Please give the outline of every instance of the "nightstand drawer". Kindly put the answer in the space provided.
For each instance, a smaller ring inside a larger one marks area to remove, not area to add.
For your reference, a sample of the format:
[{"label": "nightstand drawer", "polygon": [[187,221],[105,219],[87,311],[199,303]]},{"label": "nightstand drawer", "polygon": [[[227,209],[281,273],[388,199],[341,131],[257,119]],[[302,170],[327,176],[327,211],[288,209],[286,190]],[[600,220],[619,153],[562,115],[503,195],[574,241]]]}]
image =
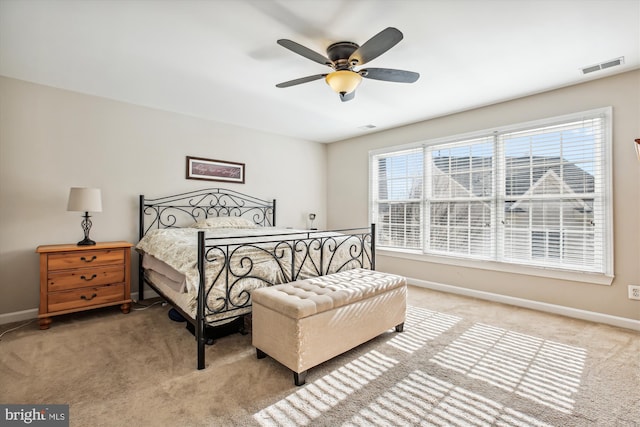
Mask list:
[{"label": "nightstand drawer", "polygon": [[120,265],[110,266],[58,271],[49,273],[48,282],[48,291],[54,291],[71,290],[71,289],[104,285],[115,283],[120,283],[125,281],[125,275],[124,266]]},{"label": "nightstand drawer", "polygon": [[51,293],[48,297],[48,311],[53,312],[80,308],[120,301],[124,299],[124,284],[117,284],[98,287],[94,287],[84,288],[70,291]]},{"label": "nightstand drawer", "polygon": [[123,249],[107,249],[105,250],[77,251],[68,253],[56,253],[48,255],[48,271],[75,268],[90,267],[103,265],[124,264],[125,254]]}]

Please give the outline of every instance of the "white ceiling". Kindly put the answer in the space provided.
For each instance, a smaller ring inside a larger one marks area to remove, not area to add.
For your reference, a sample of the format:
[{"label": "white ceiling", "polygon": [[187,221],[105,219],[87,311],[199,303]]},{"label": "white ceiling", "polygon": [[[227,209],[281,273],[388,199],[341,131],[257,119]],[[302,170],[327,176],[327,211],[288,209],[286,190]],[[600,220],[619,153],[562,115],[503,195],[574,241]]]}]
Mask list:
[{"label": "white ceiling", "polygon": [[[611,75],[640,67],[640,0],[255,0],[0,0],[0,75],[312,141],[331,142],[371,132],[360,128],[371,123],[381,130]],[[277,83],[331,70],[275,44],[278,38],[288,38],[322,54],[330,43],[347,40],[361,44],[389,25],[404,32],[404,40],[366,66],[405,69],[422,74],[414,85],[363,79],[354,100],[343,104],[322,80],[283,89],[274,87]],[[624,65],[584,76],[581,68],[624,56]]]}]

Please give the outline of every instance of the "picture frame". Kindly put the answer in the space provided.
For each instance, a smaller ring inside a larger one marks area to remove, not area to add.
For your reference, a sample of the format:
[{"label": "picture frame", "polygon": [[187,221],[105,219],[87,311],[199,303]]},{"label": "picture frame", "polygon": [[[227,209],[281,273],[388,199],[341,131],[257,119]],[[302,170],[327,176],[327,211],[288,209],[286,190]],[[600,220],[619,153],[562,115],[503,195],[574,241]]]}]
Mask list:
[{"label": "picture frame", "polygon": [[186,179],[217,181],[245,184],[245,164],[241,163],[196,157],[190,156],[186,156]]}]

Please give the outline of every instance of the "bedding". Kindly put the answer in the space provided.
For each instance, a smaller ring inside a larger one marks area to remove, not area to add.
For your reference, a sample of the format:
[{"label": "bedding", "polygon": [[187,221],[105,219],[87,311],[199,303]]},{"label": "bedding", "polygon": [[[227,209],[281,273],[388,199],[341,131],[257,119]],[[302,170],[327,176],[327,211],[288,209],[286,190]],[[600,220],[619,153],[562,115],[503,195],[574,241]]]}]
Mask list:
[{"label": "bedding", "polygon": [[254,229],[259,227],[252,221],[243,217],[211,217],[206,219],[198,221],[192,224],[189,228],[206,229],[221,229],[225,228],[232,229]]}]

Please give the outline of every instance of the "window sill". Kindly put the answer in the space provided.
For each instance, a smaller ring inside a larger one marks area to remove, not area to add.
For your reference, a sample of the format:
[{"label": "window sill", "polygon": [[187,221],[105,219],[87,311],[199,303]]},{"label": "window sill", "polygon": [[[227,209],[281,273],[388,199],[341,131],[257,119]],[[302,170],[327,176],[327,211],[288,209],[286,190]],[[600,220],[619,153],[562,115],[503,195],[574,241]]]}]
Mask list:
[{"label": "window sill", "polygon": [[472,260],[461,258],[436,256],[423,254],[419,252],[413,252],[389,248],[376,248],[377,255],[426,262],[471,268],[542,277],[579,282],[602,285],[611,285],[614,276],[604,275],[606,274],[560,270],[548,268],[535,267],[491,261],[486,261]]}]

